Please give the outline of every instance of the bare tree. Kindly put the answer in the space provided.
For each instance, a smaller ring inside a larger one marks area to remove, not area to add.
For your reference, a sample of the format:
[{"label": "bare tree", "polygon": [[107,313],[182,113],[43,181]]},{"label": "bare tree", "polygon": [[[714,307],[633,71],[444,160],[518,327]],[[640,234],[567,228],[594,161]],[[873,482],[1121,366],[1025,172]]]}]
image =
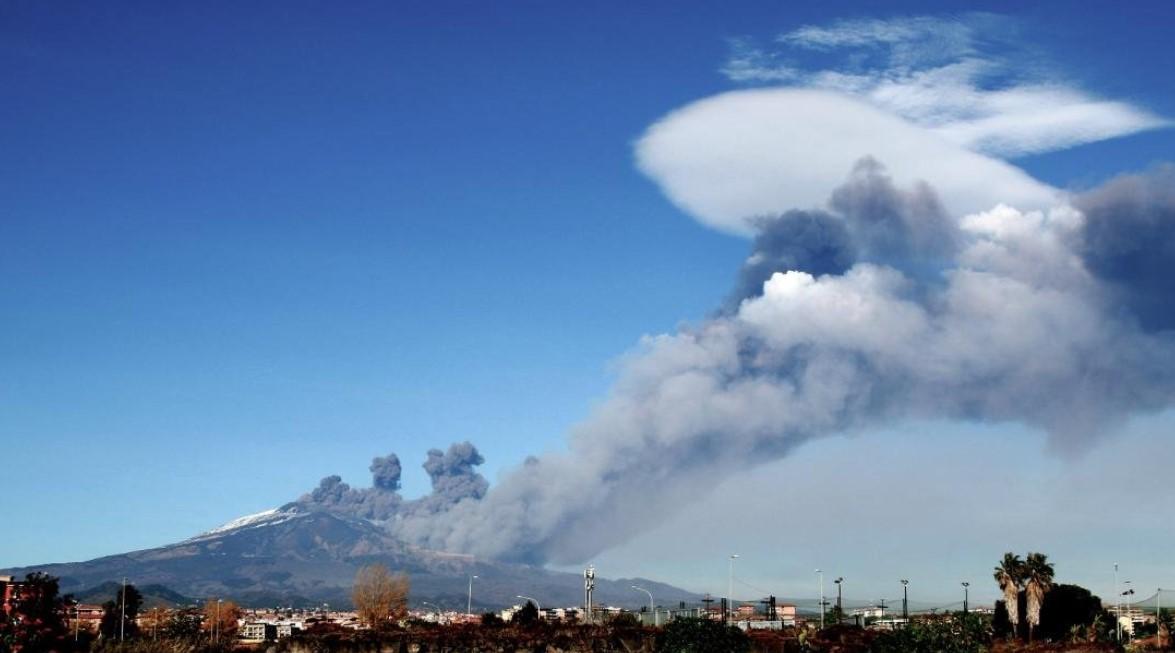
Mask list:
[{"label": "bare tree", "polygon": [[211,642],[219,645],[232,644],[238,629],[238,621],[243,613],[236,603],[230,600],[225,600],[214,598],[210,598],[204,601],[202,627]]},{"label": "bare tree", "polygon": [[384,565],[376,563],[359,569],[354,582],[352,598],[360,620],[369,627],[376,628],[384,624],[399,620],[406,615],[408,595],[410,586],[409,578],[403,573],[392,574]]}]

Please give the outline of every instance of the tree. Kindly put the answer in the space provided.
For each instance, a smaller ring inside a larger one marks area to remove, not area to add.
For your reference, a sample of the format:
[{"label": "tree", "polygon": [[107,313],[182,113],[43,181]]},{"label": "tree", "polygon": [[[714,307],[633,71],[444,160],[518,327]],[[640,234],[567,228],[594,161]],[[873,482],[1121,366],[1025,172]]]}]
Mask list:
[{"label": "tree", "polygon": [[1009,552],[1004,554],[1002,561],[995,567],[993,576],[1003,593],[1008,618],[1013,633],[1018,631],[1020,607],[1019,596],[1025,573],[1025,564],[1018,555]]},{"label": "tree", "polygon": [[486,612],[481,615],[480,622],[483,627],[500,627],[505,625],[504,621],[498,614],[491,612]]},{"label": "tree", "polygon": [[234,601],[214,598],[210,598],[204,601],[202,619],[202,628],[209,640],[221,645],[233,642],[238,629],[238,622],[241,616],[241,609]]},{"label": "tree", "polygon": [[1175,619],[1169,609],[1164,608],[1159,611],[1156,618],[1156,628],[1157,646],[1162,649],[1170,640],[1172,632],[1175,632]]},{"label": "tree", "polygon": [[828,610],[825,621],[829,626],[841,624],[844,620],[844,613],[842,608],[838,605],[834,605]]},{"label": "tree", "polygon": [[134,638],[138,634],[137,623],[137,617],[142,604],[142,595],[133,584],[120,587],[113,600],[108,601],[103,604],[104,611],[99,628],[100,637],[108,639]]},{"label": "tree", "polygon": [[43,573],[35,572],[27,575],[17,591],[10,612],[6,615],[0,609],[0,651],[10,651],[22,653],[42,653],[59,648],[66,629],[62,616],[65,610],[65,601],[59,596],[58,579]]},{"label": "tree", "polygon": [[1027,618],[1029,630],[1029,641],[1033,638],[1034,628],[1040,624],[1041,616],[1041,609],[1045,595],[1052,587],[1053,580],[1055,573],[1053,564],[1047,562],[1047,555],[1039,553],[1029,553],[1025,562],[1023,578],[1027,596]]},{"label": "tree", "polygon": [[746,653],[750,648],[750,641],[746,634],[737,628],[710,619],[688,618],[674,620],[665,627],[659,637],[656,650],[668,653]]},{"label": "tree", "polygon": [[369,627],[376,628],[402,619],[407,613],[407,606],[410,583],[408,577],[404,573],[392,574],[383,564],[373,564],[359,569],[354,582],[352,598],[360,620]]},{"label": "tree", "polygon": [[171,610],[164,626],[163,633],[166,638],[173,639],[194,639],[200,635],[201,631],[202,613],[194,608]]},{"label": "tree", "polygon": [[1083,587],[1066,584],[1056,584],[1046,593],[1040,613],[1040,622],[1033,633],[1035,637],[1055,641],[1061,641],[1075,633],[1083,633],[1087,635],[1100,615],[1103,621],[1112,621],[1112,617],[1104,611],[1100,598]]},{"label": "tree", "polygon": [[526,604],[513,616],[512,621],[522,626],[528,626],[538,622],[540,616],[537,607],[534,603],[528,600]]}]

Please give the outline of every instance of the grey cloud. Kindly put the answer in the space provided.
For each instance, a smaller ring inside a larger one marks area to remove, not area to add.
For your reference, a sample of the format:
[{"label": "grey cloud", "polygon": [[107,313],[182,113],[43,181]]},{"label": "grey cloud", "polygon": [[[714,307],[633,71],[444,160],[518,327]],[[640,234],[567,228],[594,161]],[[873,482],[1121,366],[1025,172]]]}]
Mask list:
[{"label": "grey cloud", "polygon": [[1166,164],[1144,174],[1122,176],[1078,198],[1076,203],[1086,217],[1081,254],[1090,271],[1110,286],[1117,305],[1130,312],[1148,329],[1170,329],[1175,326],[1175,274],[1171,268],[1175,263],[1175,166]]},{"label": "grey cloud", "polygon": [[751,254],[741,268],[733,291],[728,298],[725,309],[732,313],[744,299],[761,295],[764,282],[776,272],[795,270],[805,271],[817,276],[825,274],[841,274],[855,262],[855,250],[843,221],[824,211],[806,211],[792,210],[776,217],[759,219]]},{"label": "grey cloud", "polygon": [[373,487],[388,491],[396,491],[400,489],[401,465],[398,457],[394,453],[384,457],[377,457],[373,459],[370,468],[373,478]]},{"label": "grey cloud", "polygon": [[888,264],[907,271],[918,269],[928,263],[945,260],[955,251],[957,230],[933,190],[925,183],[918,184],[911,190],[898,190],[880,162],[867,156],[856,164],[847,182],[832,193],[829,205],[845,218],[850,233],[864,260]]},{"label": "grey cloud", "polygon": [[399,493],[402,468],[399,459],[395,454],[373,458],[370,468],[372,475],[372,488],[353,489],[337,475],[325,477],[316,489],[300,498],[296,504],[306,510],[327,510],[355,517],[387,522],[406,515],[429,515],[443,510],[464,499],[478,500],[484,496],[488,488],[488,481],[474,469],[485,461],[474,445],[468,442],[453,444],[446,453],[436,449],[429,451],[424,467],[432,481],[432,493],[414,500],[404,500]]}]

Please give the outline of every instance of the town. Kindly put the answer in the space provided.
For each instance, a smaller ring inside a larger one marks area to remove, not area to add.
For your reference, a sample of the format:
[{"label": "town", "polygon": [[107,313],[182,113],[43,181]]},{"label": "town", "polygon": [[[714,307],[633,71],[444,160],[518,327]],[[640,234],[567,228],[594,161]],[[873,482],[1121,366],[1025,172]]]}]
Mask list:
[{"label": "town", "polygon": [[[472,650],[468,648],[446,648],[438,642],[459,640],[476,649],[533,635],[537,628],[549,639],[555,631],[591,650],[700,651],[944,651],[943,642],[922,649],[938,630],[949,635],[954,650],[1035,650],[1034,646],[1068,645],[1064,650],[1171,650],[1172,612],[1162,606],[1162,589],[1156,592],[1151,603],[1134,600],[1135,590],[1127,584],[1116,600],[1105,602],[1079,586],[1056,583],[1053,566],[1042,553],[1030,553],[1025,560],[1009,552],[994,569],[993,578],[1005,597],[991,606],[969,604],[970,582],[960,583],[965,594],[961,604],[912,611],[905,593],[909,582],[902,580],[903,598],[896,606],[882,601],[852,608],[842,600],[842,577],[835,578],[836,595],[819,599],[811,612],[769,596],[757,601],[704,597],[696,604],[658,605],[649,590],[633,584],[632,591],[646,595],[649,602],[637,608],[594,604],[595,568],[584,569],[584,604],[573,606],[542,606],[536,598],[518,594],[518,602],[494,611],[473,610],[473,575],[465,610],[444,608],[427,601],[410,601],[410,578],[376,563],[360,569],[355,579],[352,605],[339,609],[331,606],[244,607],[228,597],[213,597],[183,605],[148,600],[125,578],[105,603],[85,603],[57,593],[57,579],[36,572],[23,579],[0,575],[0,651],[7,653],[174,650],[175,642],[186,642],[189,650],[224,651],[281,645],[292,650],[320,650],[327,641],[331,650],[348,651],[374,636],[378,641],[413,642],[417,650]],[[675,648],[672,637],[681,630],[692,648]],[[717,641],[708,649],[696,642]]]}]

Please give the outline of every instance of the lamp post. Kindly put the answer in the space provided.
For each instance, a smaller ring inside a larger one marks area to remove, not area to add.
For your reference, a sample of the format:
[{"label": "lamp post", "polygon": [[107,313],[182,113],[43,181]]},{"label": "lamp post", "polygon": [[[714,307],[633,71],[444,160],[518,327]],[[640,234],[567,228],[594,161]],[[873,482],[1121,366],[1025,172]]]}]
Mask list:
[{"label": "lamp post", "polygon": [[221,626],[220,614],[220,610],[222,599],[217,598],[216,603],[216,619],[214,625],[215,631],[215,641],[218,645],[219,641],[219,634]]},{"label": "lamp post", "polygon": [[839,577],[834,580],[834,582],[837,586],[837,609],[838,625],[843,619],[843,613],[842,588],[844,579],[843,577]]},{"label": "lamp post", "polygon": [[968,613],[969,593],[969,582],[964,581],[960,584],[964,587],[964,592],[963,613],[966,614]]},{"label": "lamp post", "polygon": [[1119,570],[1119,566],[1117,562],[1114,562],[1114,584],[1115,606],[1116,634],[1117,641],[1120,642],[1122,637],[1121,628],[1121,606],[1119,592],[1119,580],[1118,576]]},{"label": "lamp post", "polygon": [[80,625],[80,602],[75,602],[75,644],[79,641]]},{"label": "lamp post", "polygon": [[819,577],[820,615],[820,626],[822,630],[825,626],[825,604],[826,604],[824,592],[824,577],[821,569],[816,569],[815,572]]},{"label": "lamp post", "polygon": [[647,594],[649,598],[649,607],[650,613],[654,613],[654,625],[656,620],[655,616],[655,612],[654,601],[652,593],[648,590],[644,588],[634,585],[630,587],[635,590],[643,592]]},{"label": "lamp post", "polygon": [[902,614],[904,620],[908,625],[908,585],[909,581],[906,579],[902,579],[901,582],[903,589]]},{"label": "lamp post", "polygon": [[734,561],[740,556],[737,554],[731,554],[729,557],[728,592],[727,601],[727,623],[729,624],[733,610],[733,571]]},{"label": "lamp post", "polygon": [[473,580],[480,577],[476,575],[471,575],[469,579],[469,584],[467,602],[467,616],[471,616],[472,589],[473,585]]}]

